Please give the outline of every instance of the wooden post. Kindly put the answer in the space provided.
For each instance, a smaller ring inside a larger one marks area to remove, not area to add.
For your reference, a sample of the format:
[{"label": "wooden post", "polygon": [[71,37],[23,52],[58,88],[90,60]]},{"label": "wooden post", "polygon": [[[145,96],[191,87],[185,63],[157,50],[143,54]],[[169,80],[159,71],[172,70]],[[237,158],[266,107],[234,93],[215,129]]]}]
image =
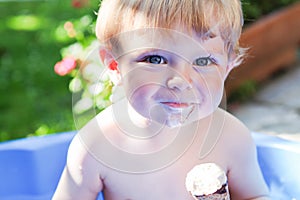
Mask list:
[{"label": "wooden post", "polygon": [[268,78],[277,71],[290,66],[296,62],[297,58],[297,52],[300,42],[300,2],[279,11],[273,13],[259,20],[245,29],[242,34],[240,42],[241,47],[249,47],[248,55],[242,65],[232,71],[225,85],[227,95],[229,95],[246,81],[251,81],[260,82]]}]

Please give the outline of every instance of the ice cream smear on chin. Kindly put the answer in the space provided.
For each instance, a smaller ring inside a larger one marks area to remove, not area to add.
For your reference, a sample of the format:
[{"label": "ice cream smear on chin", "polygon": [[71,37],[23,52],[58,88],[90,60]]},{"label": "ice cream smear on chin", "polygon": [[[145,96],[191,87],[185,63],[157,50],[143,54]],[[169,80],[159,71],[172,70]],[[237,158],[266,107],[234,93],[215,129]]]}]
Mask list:
[{"label": "ice cream smear on chin", "polygon": [[164,107],[169,111],[169,115],[167,121],[167,125],[171,127],[174,127],[179,126],[185,123],[188,119],[191,114],[194,110],[195,109],[195,105],[191,104],[179,103],[164,103]]},{"label": "ice cream smear on chin", "polygon": [[186,177],[186,181],[185,183],[187,191],[195,198],[193,199],[200,199],[204,200],[206,199],[225,200],[229,200],[229,194],[227,182],[227,178],[225,172],[217,165],[213,163],[206,163],[195,166],[191,171],[189,171]]}]

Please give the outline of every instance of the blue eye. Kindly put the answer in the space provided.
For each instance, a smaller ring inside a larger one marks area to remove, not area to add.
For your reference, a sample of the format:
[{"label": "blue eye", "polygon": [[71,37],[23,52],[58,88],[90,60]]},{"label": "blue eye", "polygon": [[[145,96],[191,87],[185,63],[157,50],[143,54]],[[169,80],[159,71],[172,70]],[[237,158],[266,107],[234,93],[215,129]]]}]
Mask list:
[{"label": "blue eye", "polygon": [[213,63],[215,63],[214,59],[209,56],[210,57],[201,57],[196,59],[193,64],[199,66],[208,66],[212,64]]},{"label": "blue eye", "polygon": [[152,56],[148,56],[143,59],[143,62],[145,62],[153,64],[165,64],[167,63],[167,59],[162,56],[156,55],[150,55]]}]

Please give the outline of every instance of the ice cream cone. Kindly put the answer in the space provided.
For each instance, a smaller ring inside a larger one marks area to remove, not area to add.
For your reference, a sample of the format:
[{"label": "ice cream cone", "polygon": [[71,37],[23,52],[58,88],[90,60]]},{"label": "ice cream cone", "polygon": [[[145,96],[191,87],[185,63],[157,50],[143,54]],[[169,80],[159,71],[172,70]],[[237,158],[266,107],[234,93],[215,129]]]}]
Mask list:
[{"label": "ice cream cone", "polygon": [[219,166],[213,163],[206,163],[199,165],[195,166],[191,171],[189,171],[186,177],[186,188],[191,195],[192,195],[194,199],[199,200],[230,200],[226,174]]}]

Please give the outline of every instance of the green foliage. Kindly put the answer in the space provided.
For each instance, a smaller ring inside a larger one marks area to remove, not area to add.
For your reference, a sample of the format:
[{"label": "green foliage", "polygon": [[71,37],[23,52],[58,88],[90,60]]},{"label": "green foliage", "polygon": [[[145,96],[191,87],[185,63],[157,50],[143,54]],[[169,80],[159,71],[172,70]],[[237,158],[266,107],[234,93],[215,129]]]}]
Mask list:
[{"label": "green foliage", "polygon": [[243,10],[244,11],[245,23],[250,23],[256,20],[261,17],[270,13],[273,11],[277,10],[292,4],[296,2],[299,2],[299,0],[242,0]]},{"label": "green foliage", "polygon": [[244,102],[248,100],[256,93],[258,86],[256,82],[252,80],[247,80],[239,86],[239,88],[234,91],[233,92],[229,97],[228,100],[229,103],[238,102]]},{"label": "green foliage", "polygon": [[[70,130],[75,129],[72,112],[72,97],[68,89],[68,83],[71,77],[61,77],[55,74],[53,68],[54,64],[60,59],[60,51],[63,47],[76,41],[75,37],[67,40],[58,40],[55,33],[57,29],[64,21],[81,19],[84,15],[89,15],[90,20],[94,21],[96,17],[94,13],[98,6],[98,1],[90,2],[90,7],[76,9],[71,6],[71,1],[51,0],[53,1],[40,1],[0,2],[0,29],[1,33],[0,50],[0,141],[14,139],[31,135],[40,135]],[[80,40],[85,40],[84,35],[82,35]],[[82,29],[88,29],[83,26]]]}]

